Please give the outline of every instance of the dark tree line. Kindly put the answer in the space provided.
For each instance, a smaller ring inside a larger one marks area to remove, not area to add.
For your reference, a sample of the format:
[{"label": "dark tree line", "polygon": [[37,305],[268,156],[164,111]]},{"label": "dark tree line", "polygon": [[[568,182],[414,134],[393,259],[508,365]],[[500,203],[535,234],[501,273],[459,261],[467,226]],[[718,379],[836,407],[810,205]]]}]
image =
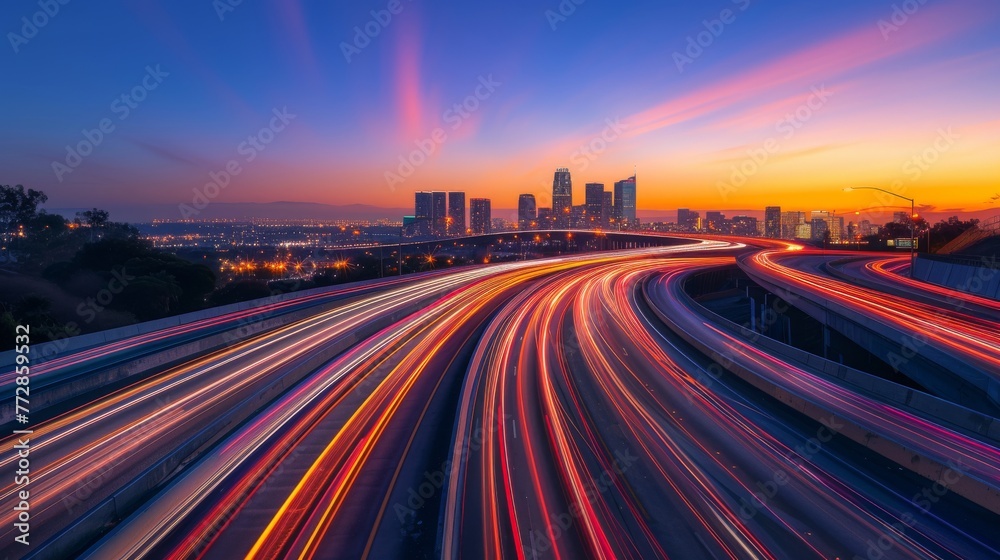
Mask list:
[{"label": "dark tree line", "polygon": [[[979,219],[961,220],[955,215],[932,225],[922,217],[913,218],[913,233],[920,240],[919,245],[922,251],[927,251],[928,229],[930,234],[930,251],[936,251],[968,230],[975,227],[979,224]],[[905,223],[893,221],[882,226],[879,232],[864,238],[872,247],[885,247],[889,239],[909,238],[911,234],[911,227],[909,223]]]},{"label": "dark tree line", "polygon": [[[42,191],[0,184],[0,332],[12,333],[16,324],[30,324],[35,340],[55,339],[159,318],[204,308],[216,286],[216,276],[210,268],[155,249],[139,236],[137,229],[128,224],[111,221],[108,212],[97,208],[80,212],[71,221],[40,208],[48,199]],[[14,337],[6,335],[0,342],[0,348],[10,348]]]}]

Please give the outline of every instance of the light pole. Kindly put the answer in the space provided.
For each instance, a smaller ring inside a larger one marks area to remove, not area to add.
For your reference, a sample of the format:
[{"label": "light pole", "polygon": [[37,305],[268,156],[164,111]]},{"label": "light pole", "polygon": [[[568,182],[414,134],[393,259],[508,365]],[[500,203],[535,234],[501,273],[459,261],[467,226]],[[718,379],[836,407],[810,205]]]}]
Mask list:
[{"label": "light pole", "polygon": [[915,260],[914,220],[915,204],[914,199],[906,197],[885,189],[874,187],[849,187],[844,189],[845,192],[851,192],[855,190],[874,190],[886,193],[911,202],[911,210],[909,218],[910,228],[910,249],[911,257],[910,278],[914,278]]}]

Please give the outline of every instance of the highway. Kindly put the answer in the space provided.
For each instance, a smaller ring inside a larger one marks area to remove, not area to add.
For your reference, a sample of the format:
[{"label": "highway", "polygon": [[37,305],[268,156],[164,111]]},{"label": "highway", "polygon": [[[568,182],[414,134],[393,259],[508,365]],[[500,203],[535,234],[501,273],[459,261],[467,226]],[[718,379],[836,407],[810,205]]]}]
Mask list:
[{"label": "highway", "polygon": [[[146,469],[156,466],[169,450],[199,436],[221,412],[233,409],[251,414],[258,394],[293,381],[292,372],[314,352],[341,339],[352,342],[358,330],[415,302],[431,301],[483,272],[469,271],[441,279],[393,289],[346,303],[335,309],[215,353],[204,356],[86,404],[32,428],[31,448],[32,464],[39,465],[31,472],[31,487],[37,497],[32,503],[32,516],[35,521],[34,539],[39,543],[56,532],[78,512],[81,501],[89,503],[113,495]],[[14,512],[4,511],[1,542],[10,542]],[[6,481],[0,492],[3,500],[11,500],[15,491],[13,479]],[[11,455],[0,457],[0,468],[9,468],[17,457]],[[7,437],[2,445],[11,447],[16,437]],[[195,450],[211,440],[195,442]]]},{"label": "highway", "polygon": [[[903,523],[914,506],[903,497],[919,493],[923,481],[886,466],[871,472],[878,459],[848,443],[834,440],[811,449],[808,442],[837,427],[814,423],[787,410],[764,409],[752,388],[711,376],[700,357],[663,332],[645,308],[641,288],[648,275],[656,273],[654,293],[667,293],[672,278],[695,267],[725,264],[721,261],[668,261],[606,266],[597,271],[569,272],[547,281],[526,300],[510,303],[496,323],[490,344],[480,346],[473,361],[460,420],[466,435],[457,439],[453,455],[460,456],[473,425],[489,425],[483,453],[452,474],[445,524],[444,557],[597,557],[831,558],[861,553],[890,528]],[[895,537],[892,557],[988,557],[998,554],[998,545],[956,529],[947,519],[927,515],[917,529]],[[902,430],[913,439],[952,441],[962,449],[964,464],[995,481],[1000,454],[954,433],[928,434],[908,423],[914,418],[890,418],[893,412],[875,404],[871,414],[887,425],[882,431]],[[795,379],[809,374],[773,363],[771,372]],[[801,379],[805,391],[830,390],[819,379]],[[864,411],[873,403],[836,403],[837,408]],[[752,349],[742,348],[732,355],[753,362]],[[974,507],[962,518],[976,520]],[[763,503],[753,499],[764,492]]]},{"label": "highway", "polygon": [[[691,240],[693,245],[589,254],[437,272],[294,297],[275,303],[282,310],[318,308],[316,314],[172,367],[32,426],[32,546],[27,550],[14,546],[14,511],[5,509],[0,553],[45,559],[80,554],[89,558],[854,558],[971,558],[1000,556],[999,515],[945,488],[930,502],[916,498],[938,485],[841,433],[843,421],[941,464],[954,464],[954,487],[1000,488],[1000,452],[993,442],[836,384],[820,371],[788,363],[706,319],[682,289],[691,273],[743,262],[800,290],[838,291],[850,304],[880,311],[872,318],[890,325],[903,313],[933,313],[946,349],[988,370],[998,325],[984,315],[945,311],[823,274],[824,263],[784,242],[750,250],[739,240]],[[238,312],[82,350],[45,363],[44,376],[100,369],[110,360],[209,334],[244,317]],[[897,264],[885,256],[869,258],[879,266],[846,265],[844,274],[892,274]],[[823,414],[807,414],[766,394],[765,385],[801,400]],[[15,500],[12,476],[0,489],[5,504]],[[721,369],[719,363],[753,377],[753,382]],[[6,454],[0,464],[12,472],[16,456]],[[927,298],[948,297],[929,288]],[[985,313],[988,303],[969,301]]]},{"label": "highway", "polygon": [[[250,515],[259,516],[261,509],[278,513],[286,509],[280,500],[260,507],[247,497],[260,481],[260,473],[266,472],[281,458],[284,467],[292,468],[284,455],[264,454],[261,465],[248,466],[246,455],[263,446],[258,439],[281,433],[283,437],[270,444],[284,450],[291,441],[305,440],[304,448],[309,448],[308,434],[317,433],[317,439],[338,437],[336,447],[319,446],[316,459],[334,461],[333,465],[321,462],[307,467],[318,476],[349,466],[354,470],[341,482],[347,486],[356,476],[371,477],[375,471],[370,467],[362,468],[371,450],[355,458],[343,457],[344,450],[355,450],[361,436],[373,447],[380,442],[398,455],[399,447],[384,442],[398,433],[390,427],[401,422],[405,413],[421,409],[434,394],[409,389],[414,384],[426,390],[425,378],[439,375],[448,368],[436,361],[455,354],[455,336],[470,329],[469,313],[484,313],[480,307],[502,301],[501,290],[521,289],[527,278],[550,273],[564,266],[583,266],[593,261],[591,257],[574,257],[536,263],[523,263],[478,269],[427,281],[438,295],[447,295],[415,313],[404,321],[395,322],[390,331],[383,331],[367,339],[339,360],[339,369],[321,369],[296,391],[260,415],[258,423],[247,425],[243,430],[260,429],[251,436],[240,432],[234,436],[237,448],[223,443],[222,449],[235,449],[232,461],[214,456],[207,459],[217,470],[212,472],[215,487],[199,481],[209,494],[229,476],[243,472],[252,473],[234,488],[229,504],[251,502]],[[194,539],[192,546],[203,547],[206,539],[214,540],[219,529],[235,515],[233,508],[220,505],[213,513],[212,521],[202,524],[206,538]],[[266,524],[257,529],[267,534],[285,536],[292,531],[306,531],[307,520],[284,518],[273,531]],[[413,298],[390,293],[382,297],[400,306],[412,306]],[[302,499],[314,500],[317,496],[307,491],[311,478],[302,482]],[[706,249],[730,249],[730,243],[709,242],[702,245]],[[345,424],[349,420],[359,422],[356,433],[349,437]],[[333,405],[345,396],[340,391],[348,391],[348,403],[342,406],[342,415]],[[179,491],[178,499],[192,506],[196,504],[185,491]],[[464,314],[457,320],[449,307],[460,304]],[[163,534],[147,538],[151,547],[163,540]],[[268,541],[260,546],[266,550],[284,550]],[[406,343],[418,336],[421,342],[410,351]],[[320,418],[326,419],[335,431],[325,430]],[[161,508],[171,501],[158,499],[153,502]],[[294,430],[284,431],[293,419],[298,421]],[[247,525],[240,519],[231,525],[244,529]],[[503,273],[509,270],[519,275],[510,280]],[[647,255],[653,250],[634,252],[633,257]],[[197,465],[196,472],[208,472],[209,467]],[[619,254],[600,258],[604,260],[624,258]],[[468,291],[474,289],[475,298],[467,299]],[[232,551],[226,547],[221,557],[227,557]],[[260,501],[267,502],[270,496],[261,494]],[[427,322],[433,322],[436,326],[428,331]],[[488,278],[484,287],[475,283]],[[219,541],[225,543],[228,536],[221,535]],[[174,527],[163,527],[161,532],[168,532]],[[320,479],[316,484],[327,483],[329,479]],[[219,517],[228,519],[224,524],[218,522]],[[331,498],[336,502],[343,497],[338,495]],[[354,497],[367,504],[370,500]],[[335,392],[323,395],[332,387]],[[438,378],[432,386],[441,385]],[[335,386],[329,380],[339,380]],[[659,249],[668,252],[678,249]],[[123,541],[132,542],[131,536]]]},{"label": "highway", "polygon": [[[892,366],[915,378],[914,369],[921,367],[909,359],[917,355],[934,363],[953,376],[944,383],[965,383],[974,389],[965,391],[970,399],[975,398],[973,392],[979,391],[984,398],[977,406],[981,409],[995,409],[1000,402],[1000,333],[996,320],[966,312],[968,297],[956,294],[951,300],[942,300],[941,296],[926,296],[933,288],[915,292],[921,297],[893,294],[845,281],[813,270],[823,258],[808,252],[790,252],[774,250],[765,250],[741,257],[738,261],[741,267],[752,279],[769,287],[781,287],[810,302],[856,321],[884,334],[887,343],[897,346]],[[936,383],[938,379],[923,377],[917,379],[922,383]],[[932,386],[933,390],[943,390],[940,386]],[[937,304],[927,300],[937,297]]]},{"label": "highway", "polygon": [[908,274],[910,261],[908,257],[889,256],[857,257],[849,259],[828,258],[822,259],[827,263],[816,272],[837,274],[840,279],[875,289],[913,298],[946,309],[952,308],[962,312],[996,321],[1000,320],[1000,301],[977,296],[972,294],[909,278]]}]

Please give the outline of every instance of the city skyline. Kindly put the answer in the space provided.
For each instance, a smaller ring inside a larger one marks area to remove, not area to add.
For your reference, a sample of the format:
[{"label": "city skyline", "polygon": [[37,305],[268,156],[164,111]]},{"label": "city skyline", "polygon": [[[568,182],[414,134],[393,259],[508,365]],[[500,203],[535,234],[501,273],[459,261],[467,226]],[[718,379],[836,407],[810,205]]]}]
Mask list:
[{"label": "city skyline", "polygon": [[[729,217],[721,210],[706,210],[704,219],[696,209],[678,208],[674,222],[659,220],[643,222],[638,217],[637,175],[615,182],[612,190],[605,190],[604,183],[585,183],[583,204],[575,204],[571,171],[560,166],[553,175],[551,206],[539,206],[536,196],[530,193],[520,193],[515,214],[495,217],[492,212],[492,200],[488,198],[472,198],[467,209],[473,218],[468,228],[464,228],[466,211],[464,191],[419,191],[414,194],[414,213],[402,217],[401,235],[421,237],[456,237],[504,232],[559,229],[701,233],[817,242],[824,244],[860,244],[867,237],[887,231],[880,220],[888,211],[893,218],[888,224],[910,225],[920,220],[930,225],[929,217],[893,210],[896,206],[884,205],[858,210],[844,216],[829,210],[783,210],[781,206],[767,205],[761,213],[754,211],[738,213]],[[448,202],[447,214],[444,209],[445,198]]]}]

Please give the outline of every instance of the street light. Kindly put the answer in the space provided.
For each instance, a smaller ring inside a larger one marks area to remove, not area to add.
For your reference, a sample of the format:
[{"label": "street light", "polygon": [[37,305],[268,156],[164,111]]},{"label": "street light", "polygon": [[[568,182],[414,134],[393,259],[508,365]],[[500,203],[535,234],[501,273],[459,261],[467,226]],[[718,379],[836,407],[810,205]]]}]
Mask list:
[{"label": "street light", "polygon": [[843,190],[846,192],[851,192],[855,190],[874,190],[886,193],[908,201],[911,203],[910,221],[910,231],[911,235],[910,240],[911,257],[910,278],[914,279],[915,259],[914,218],[915,210],[915,204],[914,199],[906,197],[885,189],[874,187],[848,187]]}]

